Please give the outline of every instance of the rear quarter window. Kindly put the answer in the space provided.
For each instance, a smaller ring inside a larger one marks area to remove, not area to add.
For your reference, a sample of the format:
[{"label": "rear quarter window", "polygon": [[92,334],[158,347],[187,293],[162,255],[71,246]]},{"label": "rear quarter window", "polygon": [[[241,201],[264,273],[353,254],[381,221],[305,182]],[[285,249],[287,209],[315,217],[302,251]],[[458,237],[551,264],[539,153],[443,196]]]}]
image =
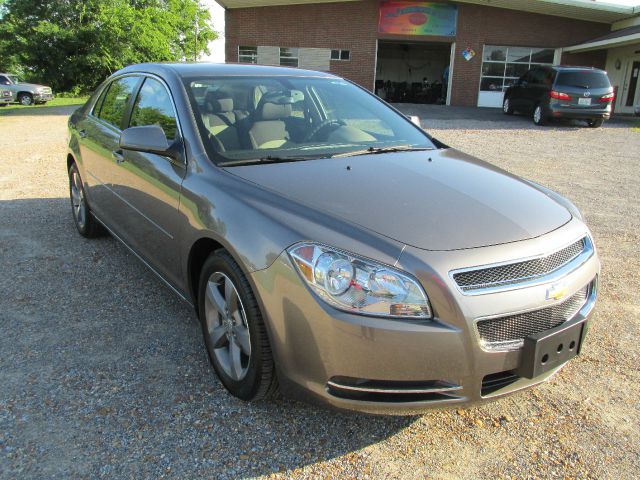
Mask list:
[{"label": "rear quarter window", "polygon": [[583,88],[609,88],[611,85],[608,77],[604,72],[584,71],[566,71],[564,72],[559,72],[556,81],[557,85],[578,87]]}]

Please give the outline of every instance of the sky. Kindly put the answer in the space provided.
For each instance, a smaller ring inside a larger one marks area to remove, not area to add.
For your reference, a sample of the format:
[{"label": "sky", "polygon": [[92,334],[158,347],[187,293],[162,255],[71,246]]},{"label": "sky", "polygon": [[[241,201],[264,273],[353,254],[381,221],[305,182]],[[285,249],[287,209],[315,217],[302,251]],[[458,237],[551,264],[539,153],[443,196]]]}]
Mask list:
[{"label": "sky", "polygon": [[[222,63],[225,61],[224,43],[224,9],[213,0],[201,0],[202,4],[208,6],[210,9],[214,28],[219,34],[219,38],[209,45],[210,55],[201,57],[199,61],[204,61]],[[631,6],[640,6],[640,0],[604,0],[599,3],[604,3]]]}]

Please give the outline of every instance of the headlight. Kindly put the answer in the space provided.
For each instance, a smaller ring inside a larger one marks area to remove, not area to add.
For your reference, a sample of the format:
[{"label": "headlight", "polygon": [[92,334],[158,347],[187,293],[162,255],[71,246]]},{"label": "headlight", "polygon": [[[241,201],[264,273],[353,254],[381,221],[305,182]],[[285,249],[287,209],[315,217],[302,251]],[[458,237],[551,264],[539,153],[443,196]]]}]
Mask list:
[{"label": "headlight", "polygon": [[287,251],[303,279],[323,300],[335,308],[353,313],[394,318],[430,319],[432,315],[427,296],[418,282],[407,274],[386,265],[376,263],[349,253],[325,246],[311,243],[295,244]]}]

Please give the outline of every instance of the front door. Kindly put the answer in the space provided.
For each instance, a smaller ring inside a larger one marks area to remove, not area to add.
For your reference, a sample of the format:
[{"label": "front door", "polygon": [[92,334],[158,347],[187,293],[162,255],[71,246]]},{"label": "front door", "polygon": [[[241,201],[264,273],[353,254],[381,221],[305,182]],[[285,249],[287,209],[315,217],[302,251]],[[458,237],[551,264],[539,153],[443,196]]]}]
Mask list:
[{"label": "front door", "polygon": [[120,235],[122,228],[121,217],[123,213],[121,202],[113,192],[112,176],[117,164],[115,153],[118,149],[119,138],[125,117],[130,107],[130,100],[141,80],[141,76],[125,76],[115,80],[109,85],[105,89],[90,115],[78,124],[80,157],[82,164],[83,180],[92,211],[116,233]]},{"label": "front door", "polygon": [[634,106],[640,104],[640,57],[636,57],[628,61],[625,76],[625,80],[623,86],[623,91],[619,92],[620,98],[620,103],[618,104],[617,111],[621,113],[634,113]]},{"label": "front door", "polygon": [[[185,159],[179,160],[151,153],[118,150],[119,161],[112,176],[113,187],[115,194],[125,202],[122,218],[124,240],[141,255],[166,279],[175,285],[181,282],[181,272],[179,248],[179,233],[184,222],[183,216],[179,211],[181,184],[186,172]],[[170,143],[181,141],[177,117],[169,90],[161,81],[147,76],[139,91],[132,109],[128,126],[161,125]]]}]

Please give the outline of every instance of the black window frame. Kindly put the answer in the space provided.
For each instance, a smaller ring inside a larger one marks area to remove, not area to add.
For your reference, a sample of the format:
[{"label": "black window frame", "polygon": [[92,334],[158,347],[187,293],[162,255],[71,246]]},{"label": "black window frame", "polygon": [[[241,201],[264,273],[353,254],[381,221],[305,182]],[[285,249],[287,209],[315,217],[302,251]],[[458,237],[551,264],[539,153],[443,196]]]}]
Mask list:
[{"label": "black window frame", "polygon": [[[96,113],[95,106],[92,114],[95,118],[103,124],[115,129],[120,132],[125,129],[129,122],[134,99],[136,98],[145,76],[137,73],[131,73],[133,74],[128,74],[117,77],[111,80],[104,90],[96,105],[97,106],[99,102],[99,108]],[[112,85],[116,82],[129,77],[137,78],[137,82],[132,89],[130,97],[127,102],[121,120],[120,125],[114,125],[100,117],[100,114],[105,100]]]},{"label": "black window frame", "polygon": [[183,138],[178,112],[174,98],[168,85],[159,77],[152,75],[141,75],[142,80],[138,84],[135,91],[132,95],[132,100],[130,106],[127,111],[127,120],[125,124],[125,129],[131,127],[131,122],[135,106],[143,87],[144,83],[148,80],[153,80],[159,83],[165,90],[169,97],[170,102],[172,106],[176,122],[176,137],[173,139],[167,139],[171,142],[176,142]]},{"label": "black window frame", "polygon": [[[351,61],[351,50],[347,49],[331,49],[330,60],[333,61]],[[346,52],[348,58],[343,58],[343,56]],[[335,59],[334,57],[334,53],[337,53],[337,57]]]}]

